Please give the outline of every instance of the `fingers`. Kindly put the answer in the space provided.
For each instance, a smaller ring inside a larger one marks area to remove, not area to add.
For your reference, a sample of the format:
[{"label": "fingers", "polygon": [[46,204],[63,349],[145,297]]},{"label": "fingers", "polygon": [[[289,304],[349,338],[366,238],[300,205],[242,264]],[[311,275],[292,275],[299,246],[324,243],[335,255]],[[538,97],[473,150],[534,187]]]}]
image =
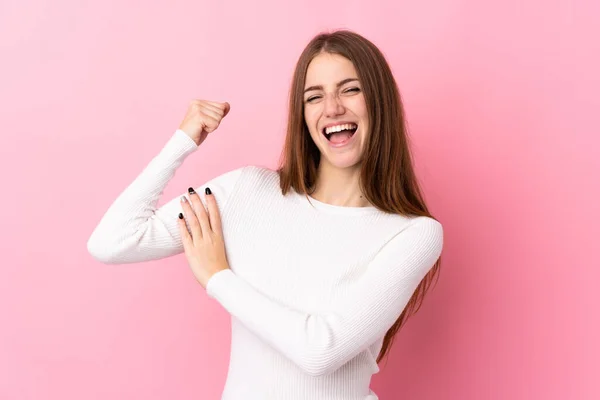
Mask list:
[{"label": "fingers", "polygon": [[223,117],[225,117],[228,113],[230,110],[230,104],[226,102],[224,103],[224,107],[225,105]]},{"label": "fingers", "polygon": [[220,110],[224,110],[224,115],[225,115],[229,112],[230,106],[231,105],[227,102],[218,102],[205,100],[205,104],[210,105]]},{"label": "fingers", "polygon": [[[222,234],[222,224],[218,207],[215,196],[211,192],[210,188],[206,187],[206,200],[208,211],[206,209],[199,196],[191,186],[188,190],[190,197],[189,202],[186,197],[182,196],[181,201],[185,219],[179,223],[183,225],[186,236],[182,231],[182,240],[189,240],[193,243],[194,239],[201,239],[207,234],[213,233]],[[191,237],[185,225],[186,219],[190,225]]]},{"label": "fingers", "polygon": [[222,233],[222,229],[220,215],[218,207],[215,196],[211,192],[210,188],[206,187],[206,200],[207,204],[210,223],[213,232],[221,234]]},{"label": "fingers", "polygon": [[203,109],[206,110],[211,110],[213,111],[221,117],[223,117],[225,113],[224,110],[225,106],[221,103],[209,102],[208,101],[203,104]]},{"label": "fingers", "polygon": [[207,105],[202,111],[206,116],[213,119],[218,123],[223,117],[223,111],[215,107],[209,106]]},{"label": "fingers", "polygon": [[192,246],[193,246],[193,241],[192,237],[188,231],[185,220],[182,212],[179,215],[179,220],[178,225],[179,223],[180,232],[184,248],[186,250]]},{"label": "fingers", "polygon": [[191,236],[191,240],[200,239],[203,237],[202,232],[202,228],[199,220],[197,217],[196,211],[194,210],[192,205],[187,199],[184,194],[181,198],[181,205],[183,210],[183,214],[185,218],[184,224],[186,220],[190,226]]},{"label": "fingers", "polygon": [[211,232],[211,227],[207,212],[199,196],[191,186],[188,190],[190,196],[190,200],[192,204],[192,207],[203,234]]},{"label": "fingers", "polygon": [[210,108],[220,115],[221,118],[223,118],[229,113],[230,109],[231,108],[229,103],[228,102],[218,103],[220,102],[206,101],[205,100],[204,105],[207,109]]}]

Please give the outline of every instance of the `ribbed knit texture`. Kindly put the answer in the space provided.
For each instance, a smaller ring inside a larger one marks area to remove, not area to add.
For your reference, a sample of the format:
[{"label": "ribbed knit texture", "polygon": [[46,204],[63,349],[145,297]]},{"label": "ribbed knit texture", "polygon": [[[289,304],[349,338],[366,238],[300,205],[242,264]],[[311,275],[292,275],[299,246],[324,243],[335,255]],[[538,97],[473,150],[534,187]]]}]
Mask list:
[{"label": "ribbed knit texture", "polygon": [[[212,276],[207,285],[207,294],[221,304],[232,316],[232,338],[229,369],[222,400],[318,400],[377,400],[377,396],[369,387],[371,376],[379,371],[376,361],[385,333],[398,318],[419,283],[441,254],[443,243],[442,224],[431,218],[389,214],[372,207],[345,207],[326,204],[292,191],[285,196],[281,193],[277,172],[262,167],[246,166],[223,174],[195,188],[204,202],[204,187],[210,187],[219,204],[230,270],[224,270]],[[176,217],[182,210],[178,196],[157,208],[158,201],[166,186],[186,157],[199,148],[184,132],[177,130],[159,153],[113,203],[89,238],[88,249],[95,259],[108,264],[122,264],[159,259],[184,252]],[[403,399],[399,392],[393,399]]]}]

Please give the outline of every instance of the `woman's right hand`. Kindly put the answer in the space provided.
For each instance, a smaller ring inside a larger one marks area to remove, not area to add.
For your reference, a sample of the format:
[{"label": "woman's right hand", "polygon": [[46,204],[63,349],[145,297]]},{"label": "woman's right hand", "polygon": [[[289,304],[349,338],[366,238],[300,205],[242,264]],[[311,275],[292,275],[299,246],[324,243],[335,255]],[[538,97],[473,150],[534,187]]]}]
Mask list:
[{"label": "woman's right hand", "polygon": [[178,129],[180,129],[193,139],[198,146],[206,139],[207,135],[217,129],[221,121],[228,113],[230,109],[230,105],[226,102],[222,103],[204,100],[192,100],[185,116]]}]

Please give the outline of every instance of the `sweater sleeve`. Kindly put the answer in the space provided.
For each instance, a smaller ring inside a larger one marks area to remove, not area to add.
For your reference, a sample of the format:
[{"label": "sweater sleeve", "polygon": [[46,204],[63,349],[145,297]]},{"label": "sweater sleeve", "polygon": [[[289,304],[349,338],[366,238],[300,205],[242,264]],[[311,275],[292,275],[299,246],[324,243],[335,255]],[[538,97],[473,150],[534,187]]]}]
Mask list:
[{"label": "sweater sleeve", "polygon": [[[178,129],[160,151],[137,177],[116,199],[108,209],[93,231],[87,242],[87,249],[94,259],[106,264],[122,264],[149,261],[163,258],[184,252],[179,230],[177,217],[182,210],[180,199],[181,195],[187,195],[187,190],[179,196],[175,197],[159,208],[157,204],[166,186],[187,157],[198,149],[197,144],[184,132]],[[203,199],[205,186],[210,186],[222,213],[226,206],[228,198],[241,174],[242,167],[218,176],[195,189]]]},{"label": "sweater sleeve", "polygon": [[440,256],[443,245],[443,230],[440,222],[428,217],[416,217],[408,226],[386,243],[371,261],[366,271],[344,296],[335,300],[324,313],[309,313],[287,307],[268,298],[238,277],[230,270],[221,271],[211,277],[207,284],[207,294],[218,301],[229,313],[237,318],[248,328],[310,375],[319,376],[333,372],[383,336],[399,317],[418,285]]}]

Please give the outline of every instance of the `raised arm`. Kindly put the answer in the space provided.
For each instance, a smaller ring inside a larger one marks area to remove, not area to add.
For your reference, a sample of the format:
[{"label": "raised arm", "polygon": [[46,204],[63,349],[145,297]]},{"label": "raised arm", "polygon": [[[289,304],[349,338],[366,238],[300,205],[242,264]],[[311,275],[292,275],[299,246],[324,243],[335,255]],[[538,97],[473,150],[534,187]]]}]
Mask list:
[{"label": "raised arm", "polygon": [[[87,246],[89,253],[98,261],[108,264],[119,264],[140,262],[165,258],[182,252],[183,248],[176,215],[181,211],[180,196],[175,197],[159,208],[157,204],[167,184],[173,177],[177,169],[188,155],[195,151],[198,146],[183,132],[178,129],[161,151],[147,166],[142,172],[118,197],[108,209],[88,239]],[[205,187],[210,186],[222,210],[226,207],[228,198],[241,172],[240,168],[219,176],[194,189],[199,193],[203,193]]]},{"label": "raised arm", "polygon": [[[157,209],[158,202],[166,186],[187,157],[197,150],[208,134],[216,130],[222,118],[227,114],[230,106],[226,103],[218,103],[194,100],[190,105],[183,121],[163,148],[137,177],[117,198],[109,208],[93,231],[87,243],[88,252],[98,261],[109,264],[119,264],[141,262],[168,257],[183,252],[183,247],[177,223],[177,215],[181,210],[179,195]],[[228,198],[241,172],[240,168],[221,175],[196,188],[198,193],[203,193],[205,186],[210,186],[222,210],[226,207]]]},{"label": "raised arm", "polygon": [[230,270],[223,270],[212,276],[206,285],[207,294],[217,300],[227,311],[274,348],[286,356],[308,374],[318,376],[333,372],[383,336],[398,318],[418,285],[439,257],[443,246],[443,234],[442,225],[434,219],[426,217],[417,217],[411,224],[386,244],[372,260],[363,276],[341,297],[328,306],[329,311],[321,313],[307,313],[287,307],[268,298],[239,278]]}]

